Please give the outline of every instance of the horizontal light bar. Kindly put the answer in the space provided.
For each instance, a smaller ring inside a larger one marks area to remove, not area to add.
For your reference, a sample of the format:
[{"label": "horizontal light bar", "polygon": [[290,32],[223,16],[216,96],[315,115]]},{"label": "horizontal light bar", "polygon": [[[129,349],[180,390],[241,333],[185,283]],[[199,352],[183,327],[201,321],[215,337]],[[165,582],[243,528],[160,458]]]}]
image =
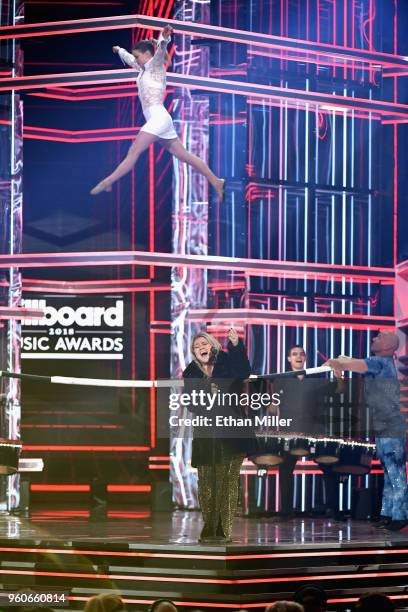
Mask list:
[{"label": "horizontal light bar", "polygon": [[350,47],[290,38],[243,30],[224,28],[218,26],[140,15],[127,15],[77,20],[50,22],[3,27],[0,36],[0,40],[20,38],[32,38],[65,34],[76,34],[84,32],[113,30],[139,27],[153,29],[160,29],[166,25],[171,23],[175,33],[220,41],[231,42],[252,46],[307,54],[308,59],[311,53],[336,58],[339,63],[349,60],[372,63],[382,67],[407,68],[406,58],[402,56]]},{"label": "horizontal light bar", "polygon": [[152,291],[157,292],[170,291],[170,283],[159,283],[145,279],[123,279],[100,281],[58,281],[35,279],[23,279],[22,283],[24,292],[49,292],[61,294],[91,294],[122,293],[129,293]]},{"label": "horizontal light bar", "polygon": [[151,447],[143,446],[134,446],[102,445],[23,445],[23,452],[26,451],[65,452],[138,452],[149,451]]},{"label": "horizontal light bar", "polygon": [[[75,484],[30,484],[30,491],[55,492],[89,492],[91,489],[90,485],[84,484],[85,485]],[[108,492],[151,492],[151,485],[122,485],[108,484],[106,488]]]},{"label": "horizontal light bar", "polygon": [[[183,75],[175,73],[167,73],[167,85],[212,92],[251,96],[262,99],[297,102],[301,108],[302,103],[321,105],[331,107],[377,113],[389,119],[393,117],[408,117],[408,105],[371,99],[357,98],[318,92],[283,88],[274,86],[189,75]],[[109,70],[26,76],[0,79],[0,91],[22,90],[27,91],[44,88],[53,85],[65,86],[97,84],[135,81],[135,72],[128,69]]]},{"label": "horizontal light bar", "polygon": [[0,319],[7,320],[35,319],[41,318],[44,314],[44,310],[42,309],[29,308],[9,307],[0,307]]},{"label": "horizontal light bar", "polygon": [[337,572],[330,574],[321,573],[314,575],[309,572],[304,575],[277,576],[241,578],[204,578],[180,576],[175,569],[174,576],[151,575],[131,573],[119,574],[111,572],[108,567],[102,569],[109,573],[97,573],[74,571],[64,571],[22,570],[14,568],[0,569],[0,574],[8,576],[36,576],[58,578],[68,578],[94,580],[100,581],[105,580],[110,583],[121,580],[131,582],[192,583],[222,585],[241,585],[307,582],[357,579],[358,580],[371,580],[375,578],[404,578],[408,576],[408,571],[403,570],[393,571],[366,571],[350,573],[345,572],[346,568],[340,567]]},{"label": "horizontal light bar", "polygon": [[118,361],[123,360],[123,355],[115,353],[63,353],[55,353],[51,352],[43,353],[26,353],[22,352],[20,355],[21,359],[40,360],[76,360],[106,360],[110,361],[114,360]]},{"label": "horizontal light bar", "polygon": [[366,330],[377,330],[381,328],[395,329],[396,322],[393,317],[383,316],[349,314],[305,312],[256,309],[252,308],[234,309],[201,309],[189,310],[186,318],[191,322],[225,322],[229,324],[237,322],[242,322],[248,324],[258,324],[275,325],[283,323],[288,326],[309,325],[324,328],[334,327],[339,328],[348,328]]},{"label": "horizontal light bar", "polygon": [[[38,547],[34,542],[32,547],[16,546],[0,546],[0,553],[23,554],[51,554],[79,556],[83,555],[99,557],[103,556],[127,559],[132,558],[163,559],[182,559],[234,561],[241,560],[268,560],[299,558],[306,559],[311,559],[323,557],[349,557],[365,555],[373,556],[408,555],[408,548],[375,548],[380,544],[376,541],[373,548],[353,549],[349,550],[338,548],[338,543],[328,544],[328,547],[336,549],[332,550],[325,549],[287,552],[249,552],[244,551],[239,554],[210,554],[206,552],[190,552],[187,548],[183,553],[177,552],[172,553],[159,551],[143,550],[132,551],[132,544],[128,544],[130,550],[94,549],[79,549],[63,547],[58,548],[44,547],[44,540]],[[361,546],[361,542],[356,543]]]},{"label": "horizontal light bar", "polygon": [[52,87],[43,92],[31,92],[30,95],[32,96],[69,101],[84,101],[98,99],[103,99],[127,97],[133,97],[137,95],[137,91],[132,83],[128,84],[97,87],[82,88]]},{"label": "horizontal light bar", "polygon": [[333,264],[238,258],[232,257],[192,255],[138,251],[104,251],[100,252],[42,253],[28,254],[0,255],[0,268],[50,268],[88,266],[134,265],[166,267],[179,266],[189,268],[223,270],[231,272],[244,272],[248,275],[257,276],[277,276],[315,280],[352,280],[356,282],[373,282],[393,284],[395,280],[395,272],[393,268],[360,266],[345,266]]},{"label": "horizontal light bar", "polygon": [[141,126],[130,127],[126,128],[119,127],[110,129],[80,130],[63,130],[51,128],[32,126],[24,126],[24,139],[31,139],[70,143],[79,143],[105,141],[132,140],[138,135]]}]

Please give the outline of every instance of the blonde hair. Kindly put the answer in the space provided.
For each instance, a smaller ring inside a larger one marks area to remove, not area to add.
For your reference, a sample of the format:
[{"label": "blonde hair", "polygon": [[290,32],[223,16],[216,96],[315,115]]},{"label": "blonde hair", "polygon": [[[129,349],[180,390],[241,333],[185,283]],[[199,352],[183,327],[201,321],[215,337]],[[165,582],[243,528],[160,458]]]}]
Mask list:
[{"label": "blonde hair", "polygon": [[222,350],[221,344],[211,335],[203,331],[198,333],[193,336],[190,345],[190,351],[194,360],[197,361],[194,351],[194,344],[198,338],[203,338],[207,340],[215,351],[217,353]]},{"label": "blonde hair", "polygon": [[121,611],[126,609],[121,598],[119,594],[115,593],[105,593],[90,598],[85,605],[84,612],[116,612]]},{"label": "blonde hair", "polygon": [[291,601],[278,601],[267,607],[266,612],[304,612],[304,608],[301,604]]}]

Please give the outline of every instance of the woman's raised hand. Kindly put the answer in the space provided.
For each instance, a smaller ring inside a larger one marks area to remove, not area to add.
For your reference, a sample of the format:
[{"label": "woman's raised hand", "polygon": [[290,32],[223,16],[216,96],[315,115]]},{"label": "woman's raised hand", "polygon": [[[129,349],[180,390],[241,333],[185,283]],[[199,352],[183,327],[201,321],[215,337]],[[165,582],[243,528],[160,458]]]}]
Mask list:
[{"label": "woman's raised hand", "polygon": [[166,25],[164,29],[163,30],[163,36],[166,40],[167,39],[173,34],[173,29],[171,25]]},{"label": "woman's raised hand", "polygon": [[113,53],[118,53],[120,49],[120,47],[118,46],[113,46],[112,49]]},{"label": "woman's raised hand", "polygon": [[236,330],[232,328],[231,327],[228,333],[228,337],[229,341],[234,345],[232,346],[237,346],[239,341],[239,336]]}]

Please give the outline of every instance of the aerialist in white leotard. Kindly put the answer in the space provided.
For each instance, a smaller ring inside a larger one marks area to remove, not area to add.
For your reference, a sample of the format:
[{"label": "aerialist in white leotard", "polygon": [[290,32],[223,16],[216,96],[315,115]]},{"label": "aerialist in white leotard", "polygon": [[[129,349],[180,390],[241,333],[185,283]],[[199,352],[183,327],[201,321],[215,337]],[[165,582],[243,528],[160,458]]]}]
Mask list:
[{"label": "aerialist in white leotard", "polygon": [[179,160],[188,163],[204,176],[214,188],[222,201],[224,194],[224,180],[217,177],[203,160],[186,150],[176,133],[171,116],[163,105],[166,89],[166,68],[165,64],[168,57],[166,49],[173,29],[169,25],[164,28],[156,47],[152,40],[137,42],[131,53],[117,46],[113,47],[113,51],[119,55],[123,62],[139,71],[137,77],[139,96],[146,121],[129,150],[127,155],[114,171],[92,189],[91,194],[96,195],[104,191],[110,191],[112,184],[131,170],[142,152],[148,148],[152,143],[157,141]]}]

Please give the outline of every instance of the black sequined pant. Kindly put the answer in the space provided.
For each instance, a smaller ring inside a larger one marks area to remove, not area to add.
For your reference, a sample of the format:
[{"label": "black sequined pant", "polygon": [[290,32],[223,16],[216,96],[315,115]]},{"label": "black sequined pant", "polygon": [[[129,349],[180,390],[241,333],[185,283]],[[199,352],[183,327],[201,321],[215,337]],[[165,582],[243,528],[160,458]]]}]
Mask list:
[{"label": "black sequined pant", "polygon": [[238,499],[240,479],[240,468],[244,458],[244,454],[223,458],[220,463],[215,463],[211,465],[198,466],[198,496],[204,522],[204,527],[200,537],[226,537],[228,540],[231,536],[233,520],[236,511]]}]

